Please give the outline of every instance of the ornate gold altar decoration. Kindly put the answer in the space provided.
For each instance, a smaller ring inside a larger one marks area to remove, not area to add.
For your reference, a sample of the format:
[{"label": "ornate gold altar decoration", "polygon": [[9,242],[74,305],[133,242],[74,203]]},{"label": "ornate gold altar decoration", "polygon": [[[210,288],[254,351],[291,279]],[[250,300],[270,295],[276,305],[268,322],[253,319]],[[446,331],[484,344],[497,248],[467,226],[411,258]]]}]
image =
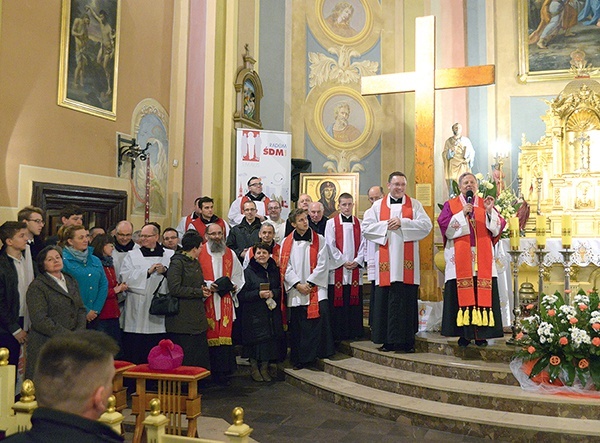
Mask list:
[{"label": "ornate gold altar decoration", "polygon": [[[523,133],[518,172],[521,182],[521,191],[525,199],[541,213],[548,216],[550,223],[550,236],[561,237],[561,216],[565,213],[573,214],[573,235],[581,237],[595,237],[600,231],[600,193],[596,191],[600,188],[600,83],[589,78],[589,72],[593,69],[586,63],[583,51],[575,51],[571,54],[572,60],[572,71],[578,74],[554,100],[546,101],[548,109],[545,115],[541,117],[546,126],[545,134],[535,143],[527,142]],[[535,226],[534,211],[528,223],[528,228]]]}]

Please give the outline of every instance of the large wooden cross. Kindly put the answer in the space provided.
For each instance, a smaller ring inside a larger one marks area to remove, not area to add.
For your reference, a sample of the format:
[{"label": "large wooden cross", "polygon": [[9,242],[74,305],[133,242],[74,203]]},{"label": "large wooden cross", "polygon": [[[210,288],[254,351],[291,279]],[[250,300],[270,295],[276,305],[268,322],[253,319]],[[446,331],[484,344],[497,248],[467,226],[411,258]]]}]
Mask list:
[{"label": "large wooden cross", "polygon": [[[474,66],[458,68],[436,69],[435,62],[435,16],[416,17],[415,56],[415,71],[400,73],[363,77],[361,81],[361,95],[372,95],[415,92],[415,183],[419,185],[417,194],[424,196],[422,192],[428,190],[429,198],[422,199],[426,211],[433,221],[434,209],[433,195],[434,183],[434,156],[435,90],[494,84],[495,77],[494,65]],[[433,230],[428,237],[421,242],[420,253],[422,269],[433,269]]]}]

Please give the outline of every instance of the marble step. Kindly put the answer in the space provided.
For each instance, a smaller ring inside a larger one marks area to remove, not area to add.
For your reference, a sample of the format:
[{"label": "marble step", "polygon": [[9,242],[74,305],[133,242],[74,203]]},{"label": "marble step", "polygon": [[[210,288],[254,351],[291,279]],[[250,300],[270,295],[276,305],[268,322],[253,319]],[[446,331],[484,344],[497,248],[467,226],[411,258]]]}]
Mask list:
[{"label": "marble step", "polygon": [[433,353],[458,357],[464,360],[480,360],[492,362],[501,362],[510,363],[511,359],[515,352],[515,346],[507,345],[506,341],[511,338],[510,334],[506,335],[502,338],[492,339],[488,340],[488,346],[484,347],[479,347],[472,344],[465,348],[458,346],[458,338],[452,337],[443,337],[439,333],[423,332],[419,332],[416,336],[416,341],[415,348],[420,352]]},{"label": "marble step", "polygon": [[456,356],[433,353],[400,354],[391,352],[383,352],[378,350],[379,345],[366,341],[349,342],[350,355],[359,359],[384,366],[418,373],[456,379],[504,385],[519,386],[518,382],[510,371],[508,363],[477,360],[465,360]]},{"label": "marble step", "polygon": [[351,357],[343,357],[338,355],[336,359],[324,359],[323,364],[325,372],[345,380],[380,390],[434,401],[494,410],[574,418],[600,419],[600,410],[597,399],[586,399],[566,398],[562,396],[535,394],[523,390],[519,387],[469,381],[457,379],[449,381],[448,378],[412,372],[381,365]]},{"label": "marble step", "polygon": [[600,421],[499,411],[446,403],[412,397],[380,390],[348,381],[318,370],[303,369],[299,370],[286,369],[286,381],[318,397],[336,404],[366,413],[415,426],[420,426],[497,441],[514,442],[591,442],[600,440]]}]

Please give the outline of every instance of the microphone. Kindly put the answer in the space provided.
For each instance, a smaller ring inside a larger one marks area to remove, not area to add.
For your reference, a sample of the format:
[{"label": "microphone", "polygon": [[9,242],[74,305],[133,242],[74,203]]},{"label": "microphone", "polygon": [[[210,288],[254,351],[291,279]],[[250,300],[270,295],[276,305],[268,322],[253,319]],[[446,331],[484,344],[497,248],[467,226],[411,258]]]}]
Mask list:
[{"label": "microphone", "polygon": [[[468,204],[472,204],[474,194],[472,190],[468,190],[466,193],[466,200]],[[471,212],[467,215],[471,218],[473,217],[473,213]]]}]

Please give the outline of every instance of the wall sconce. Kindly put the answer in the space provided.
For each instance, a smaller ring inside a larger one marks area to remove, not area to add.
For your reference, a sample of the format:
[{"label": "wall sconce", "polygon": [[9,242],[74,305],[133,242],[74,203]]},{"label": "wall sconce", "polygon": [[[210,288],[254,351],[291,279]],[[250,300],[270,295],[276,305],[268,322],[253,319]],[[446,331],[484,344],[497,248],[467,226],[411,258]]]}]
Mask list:
[{"label": "wall sconce", "polygon": [[134,179],[135,160],[138,158],[143,161],[147,160],[149,153],[147,152],[151,144],[150,142],[147,143],[145,148],[141,149],[137,143],[135,138],[129,138],[123,137],[119,134],[117,139],[118,143],[118,176],[121,177],[121,169],[124,157],[130,158],[131,164],[131,179]]}]

